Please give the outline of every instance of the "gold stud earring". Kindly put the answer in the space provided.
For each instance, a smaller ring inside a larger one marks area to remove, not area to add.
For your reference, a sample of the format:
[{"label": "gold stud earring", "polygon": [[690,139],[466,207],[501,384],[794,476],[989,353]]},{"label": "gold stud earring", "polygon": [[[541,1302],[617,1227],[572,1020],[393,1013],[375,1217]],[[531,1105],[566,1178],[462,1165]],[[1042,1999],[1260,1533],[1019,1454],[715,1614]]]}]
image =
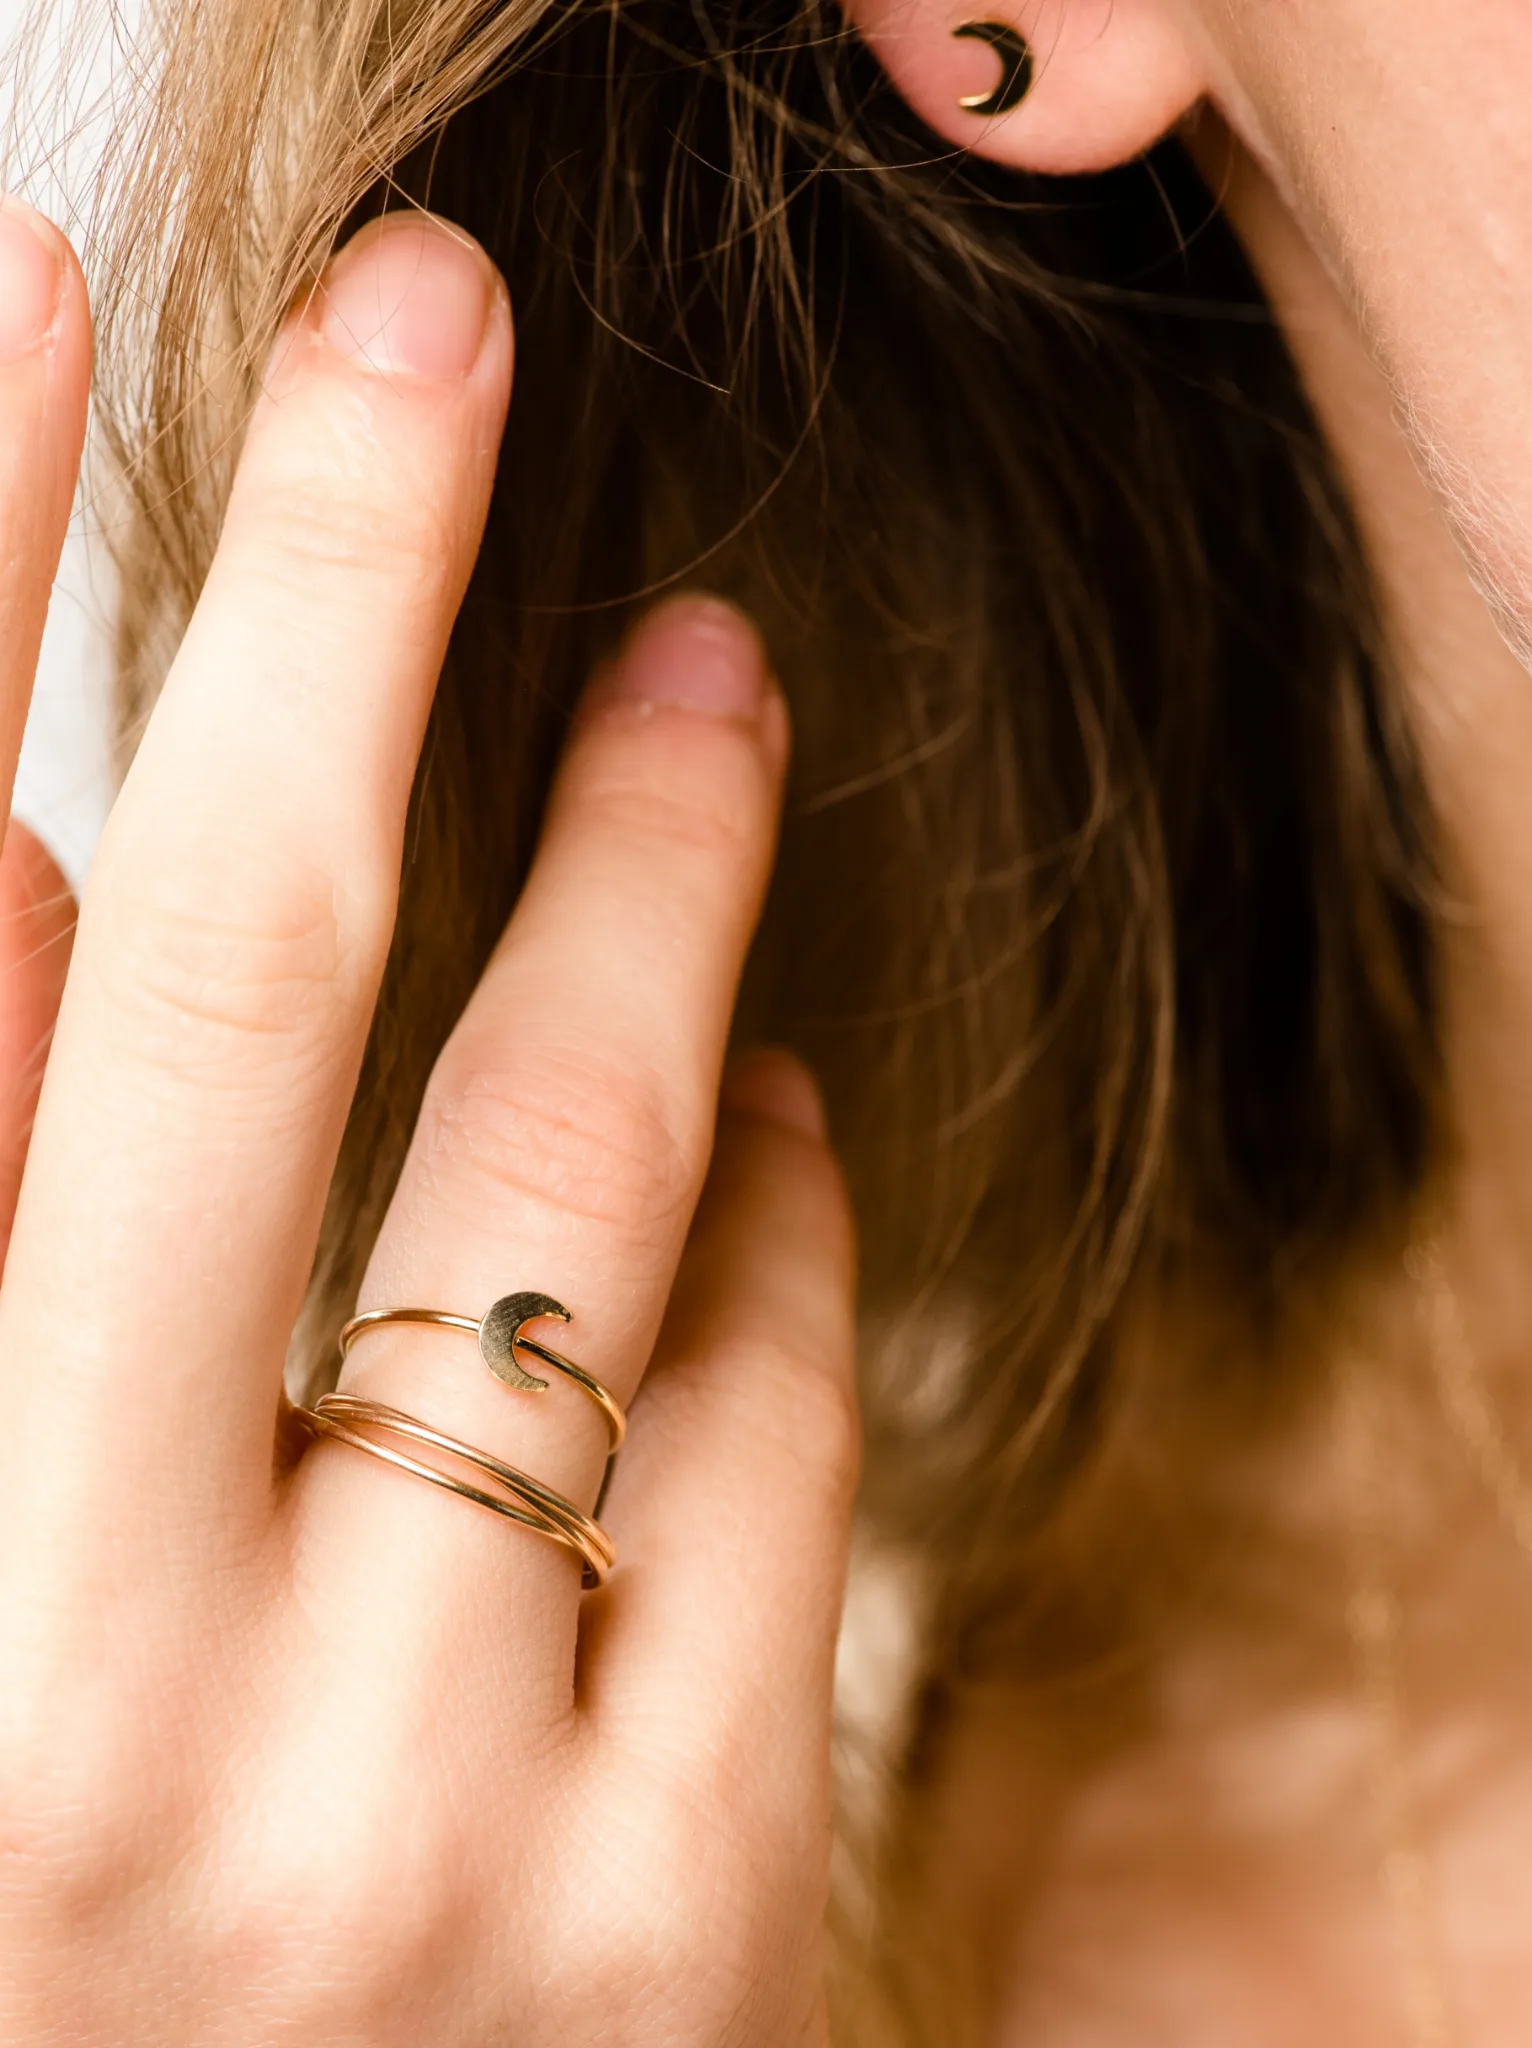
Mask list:
[{"label": "gold stud earring", "polygon": [[993,49],[1001,63],[1001,76],[997,85],[989,92],[961,97],[958,103],[961,108],[983,118],[995,117],[1010,111],[1024,99],[1033,84],[1034,67],[1031,49],[1024,37],[1010,25],[992,20],[972,20],[952,30],[953,36],[984,41]]}]

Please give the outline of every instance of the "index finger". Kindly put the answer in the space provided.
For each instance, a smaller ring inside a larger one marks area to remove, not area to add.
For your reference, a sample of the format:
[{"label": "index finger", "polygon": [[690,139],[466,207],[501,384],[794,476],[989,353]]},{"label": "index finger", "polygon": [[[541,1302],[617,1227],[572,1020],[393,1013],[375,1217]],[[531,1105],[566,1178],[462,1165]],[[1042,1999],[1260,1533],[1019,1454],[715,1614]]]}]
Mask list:
[{"label": "index finger", "polygon": [[[92,869],[0,1298],[0,1347],[14,1437],[70,1438],[68,1488],[83,1502],[112,1474],[107,1501],[167,1488],[183,1523],[199,1492],[229,1510],[267,1497],[279,1376],[391,933],[408,790],[441,658],[482,527],[509,386],[512,332],[505,288],[475,244],[447,226],[407,215],[365,229],[289,332],[250,428],[215,565]],[[52,1415],[33,1415],[40,1385]]]}]

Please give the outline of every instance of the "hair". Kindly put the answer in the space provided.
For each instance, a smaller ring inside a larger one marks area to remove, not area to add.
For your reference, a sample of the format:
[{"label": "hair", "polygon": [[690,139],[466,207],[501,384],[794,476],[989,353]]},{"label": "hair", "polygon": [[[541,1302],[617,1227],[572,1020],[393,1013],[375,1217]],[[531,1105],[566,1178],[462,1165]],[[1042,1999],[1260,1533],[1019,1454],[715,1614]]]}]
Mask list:
[{"label": "hair", "polygon": [[[674,584],[706,583],[759,621],[792,706],[797,743],[782,854],[737,1028],[796,1046],[823,1079],[863,1234],[868,1524],[918,1559],[929,1602],[916,1713],[899,1764],[880,1925],[894,1926],[919,1860],[901,1853],[956,1702],[975,1686],[1103,1672],[1149,1609],[1119,1445],[1136,1387],[1176,1379],[1195,1414],[1227,1421],[1271,1400],[1290,1304],[1330,1285],[1349,1252],[1401,1215],[1435,1135],[1439,1058],[1424,896],[1430,829],[1353,522],[1286,349],[1228,228],[1174,140],[1106,177],[1047,181],[989,168],[926,133],[823,0],[206,0],[162,11],[144,112],[108,161],[109,236],[97,259],[102,431],[129,497],[119,647],[124,733],[137,732],[207,570],[243,425],[277,326],[343,234],[383,208],[427,204],[469,228],[506,273],[518,319],[518,381],[483,550],[448,656],[415,788],[397,933],[323,1232],[296,1371],[311,1375],[355,1290],[431,1065],[517,895],[575,692],[638,606]],[[1136,1302],[1200,1295],[1236,1305],[1240,1340],[1207,1356],[1134,1340]],[[1186,1433],[1136,1436],[1137,1470],[1186,1457]]]}]

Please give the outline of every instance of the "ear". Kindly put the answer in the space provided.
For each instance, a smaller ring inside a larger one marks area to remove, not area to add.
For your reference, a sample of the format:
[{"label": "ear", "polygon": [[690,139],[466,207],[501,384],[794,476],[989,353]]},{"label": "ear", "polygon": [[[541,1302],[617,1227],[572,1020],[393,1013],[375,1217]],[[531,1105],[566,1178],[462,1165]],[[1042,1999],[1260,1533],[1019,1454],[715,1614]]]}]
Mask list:
[{"label": "ear", "polygon": [[[1206,93],[1210,78],[1176,0],[844,0],[846,11],[884,67],[891,81],[928,126],[957,145],[1016,168],[1054,174],[1095,172],[1126,162],[1148,149]],[[968,23],[996,26],[1024,39],[1031,61],[1031,87],[1008,112],[964,109],[962,99],[992,94],[1008,74],[1006,52],[963,30]]]}]

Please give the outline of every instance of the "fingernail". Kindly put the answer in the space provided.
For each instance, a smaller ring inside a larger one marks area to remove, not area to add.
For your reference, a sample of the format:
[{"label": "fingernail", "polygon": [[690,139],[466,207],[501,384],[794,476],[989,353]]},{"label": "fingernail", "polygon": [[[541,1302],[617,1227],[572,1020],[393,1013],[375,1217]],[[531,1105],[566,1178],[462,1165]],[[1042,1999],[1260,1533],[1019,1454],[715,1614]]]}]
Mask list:
[{"label": "fingernail", "polygon": [[730,1066],[723,1081],[722,1100],[727,1107],[780,1125],[821,1142],[827,1136],[827,1123],[820,1090],[805,1066],[793,1054],[778,1048],[758,1048],[739,1056]]},{"label": "fingernail", "polygon": [[731,605],[712,597],[687,596],[668,601],[638,621],[602,678],[599,692],[610,699],[682,707],[717,716],[748,719],[760,712],[769,685],[762,643],[750,622]]},{"label": "fingernail", "polygon": [[59,301],[63,275],[62,250],[58,230],[27,206],[8,197],[0,197],[0,362],[18,359],[40,343],[51,328]]},{"label": "fingernail", "polygon": [[394,215],[366,228],[335,258],[326,276],[321,333],[337,352],[372,370],[443,380],[465,377],[476,362],[487,327],[494,285],[487,261],[473,243],[428,216]]}]

